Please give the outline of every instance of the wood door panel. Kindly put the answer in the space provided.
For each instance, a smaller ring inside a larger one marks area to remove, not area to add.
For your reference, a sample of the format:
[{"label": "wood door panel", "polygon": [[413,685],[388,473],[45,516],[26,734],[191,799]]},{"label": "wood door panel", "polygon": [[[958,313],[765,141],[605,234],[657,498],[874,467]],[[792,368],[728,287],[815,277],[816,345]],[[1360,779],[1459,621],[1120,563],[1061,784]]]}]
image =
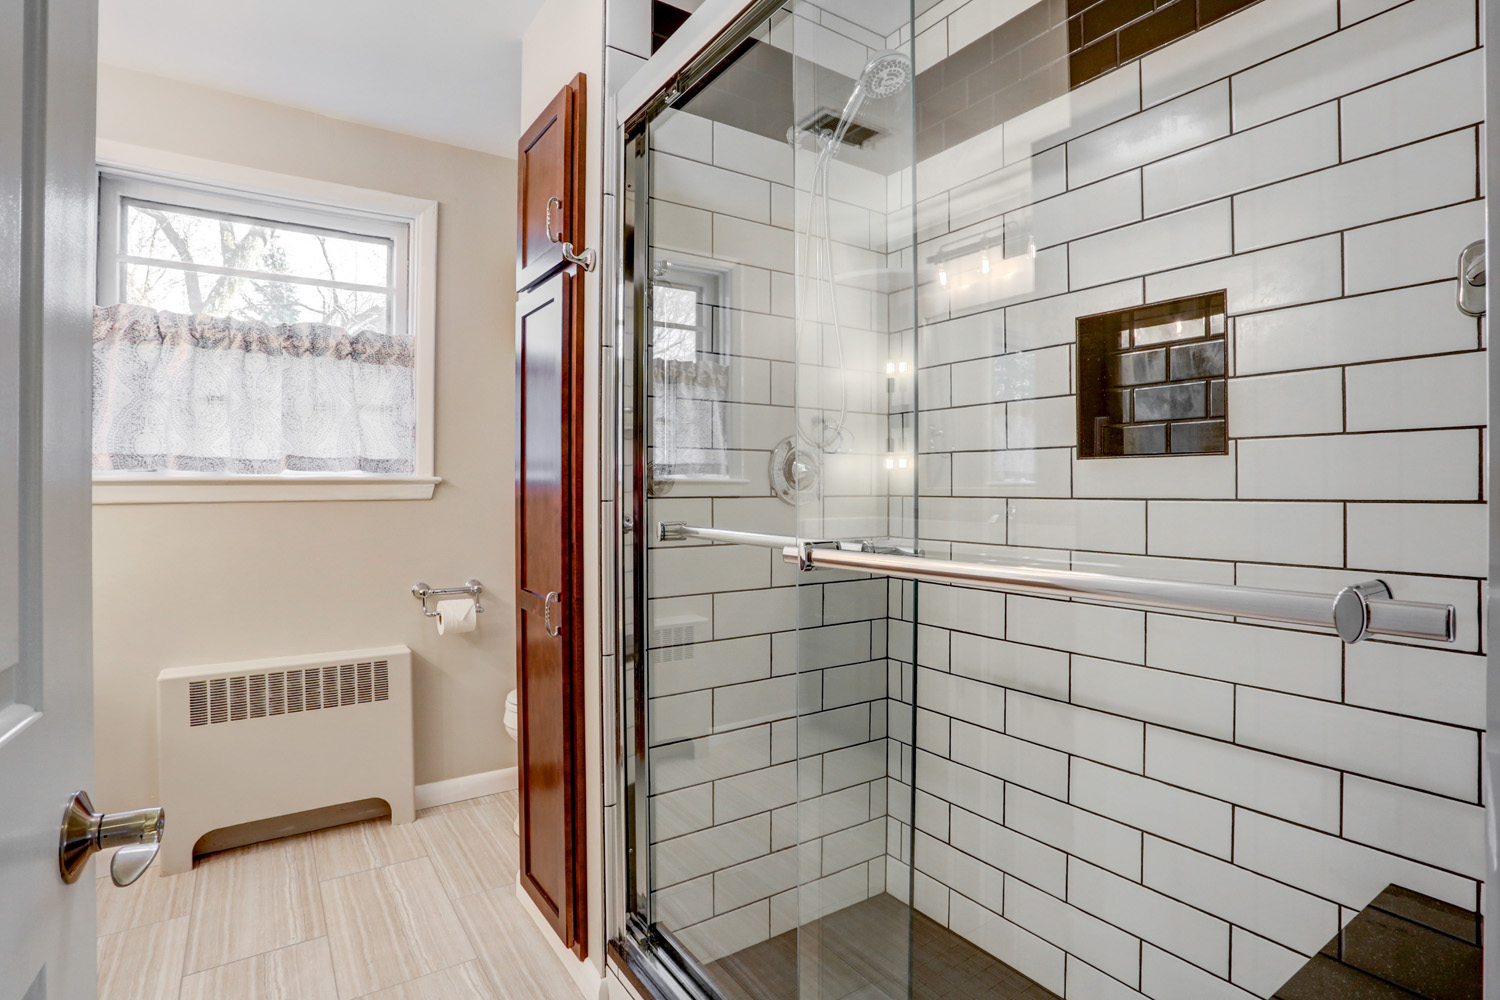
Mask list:
[{"label": "wood door panel", "polygon": [[517,308],[517,602],[519,761],[521,800],[521,882],[563,941],[583,957],[585,944],[586,906],[583,686],[579,599],[583,584],[579,541],[581,494],[581,374],[579,353],[582,279],[571,266],[521,294]]},{"label": "wood door panel", "polygon": [[[518,210],[517,289],[527,288],[564,264],[559,240],[581,245],[584,188],[583,179],[584,79],[581,73],[570,86],[563,89],[520,139],[518,159]],[[552,198],[552,233],[556,242],[547,235],[547,208]]]}]

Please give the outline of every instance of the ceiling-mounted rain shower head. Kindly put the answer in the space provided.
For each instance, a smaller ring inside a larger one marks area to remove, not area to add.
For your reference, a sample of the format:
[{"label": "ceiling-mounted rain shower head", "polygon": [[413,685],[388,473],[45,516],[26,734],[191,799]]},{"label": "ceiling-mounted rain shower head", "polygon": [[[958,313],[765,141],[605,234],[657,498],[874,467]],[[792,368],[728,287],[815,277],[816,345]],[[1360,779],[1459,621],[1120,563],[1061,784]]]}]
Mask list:
[{"label": "ceiling-mounted rain shower head", "polygon": [[868,97],[883,99],[895,96],[903,91],[911,84],[913,77],[913,64],[907,53],[897,50],[887,50],[876,54],[864,68],[857,85]]}]

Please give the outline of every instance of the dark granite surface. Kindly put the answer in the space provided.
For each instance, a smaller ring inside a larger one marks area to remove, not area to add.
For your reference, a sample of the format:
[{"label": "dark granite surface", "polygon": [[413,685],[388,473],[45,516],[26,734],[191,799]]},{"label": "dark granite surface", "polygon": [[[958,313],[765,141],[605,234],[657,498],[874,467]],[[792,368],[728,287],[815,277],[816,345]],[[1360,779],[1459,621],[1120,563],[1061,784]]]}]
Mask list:
[{"label": "dark granite surface", "polygon": [[1364,909],[1275,995],[1276,1000],[1482,1000],[1481,921],[1479,915],[1392,884]]}]

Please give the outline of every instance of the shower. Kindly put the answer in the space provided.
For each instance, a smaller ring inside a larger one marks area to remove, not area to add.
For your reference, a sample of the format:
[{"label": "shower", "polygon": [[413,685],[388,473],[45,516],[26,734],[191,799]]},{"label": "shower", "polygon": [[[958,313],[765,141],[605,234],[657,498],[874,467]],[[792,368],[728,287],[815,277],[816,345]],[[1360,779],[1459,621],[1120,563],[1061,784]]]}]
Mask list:
[{"label": "shower", "polygon": [[[890,99],[909,89],[915,72],[911,58],[904,51],[888,50],[875,54],[863,68],[847,101],[833,128],[792,129],[788,136],[795,146],[802,137],[811,135],[817,144],[818,153],[813,172],[809,221],[804,236],[803,259],[806,263],[799,296],[806,305],[818,305],[816,325],[822,327],[821,295],[809,300],[806,283],[821,281],[826,266],[829,312],[839,375],[839,402],[837,419],[830,423],[821,411],[812,430],[803,423],[799,405],[796,409],[796,437],[821,452],[836,452],[845,438],[848,396],[844,373],[843,329],[839,313],[833,255],[829,181],[830,163],[843,147],[856,117],[868,99]],[[819,235],[816,222],[820,213],[822,225]],[[798,448],[789,449],[795,462]],[[865,129],[867,138],[876,134]],[[813,250],[816,235],[817,253]]]}]

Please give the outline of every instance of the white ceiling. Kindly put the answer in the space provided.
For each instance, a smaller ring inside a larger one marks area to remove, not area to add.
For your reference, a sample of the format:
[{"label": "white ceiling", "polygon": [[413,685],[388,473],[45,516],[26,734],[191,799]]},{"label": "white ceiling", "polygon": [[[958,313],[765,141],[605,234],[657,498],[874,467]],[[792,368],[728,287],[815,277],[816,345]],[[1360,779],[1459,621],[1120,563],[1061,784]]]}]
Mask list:
[{"label": "white ceiling", "polygon": [[164,76],[386,129],[514,157],[519,133],[520,39],[543,0],[100,0],[100,62]]}]

